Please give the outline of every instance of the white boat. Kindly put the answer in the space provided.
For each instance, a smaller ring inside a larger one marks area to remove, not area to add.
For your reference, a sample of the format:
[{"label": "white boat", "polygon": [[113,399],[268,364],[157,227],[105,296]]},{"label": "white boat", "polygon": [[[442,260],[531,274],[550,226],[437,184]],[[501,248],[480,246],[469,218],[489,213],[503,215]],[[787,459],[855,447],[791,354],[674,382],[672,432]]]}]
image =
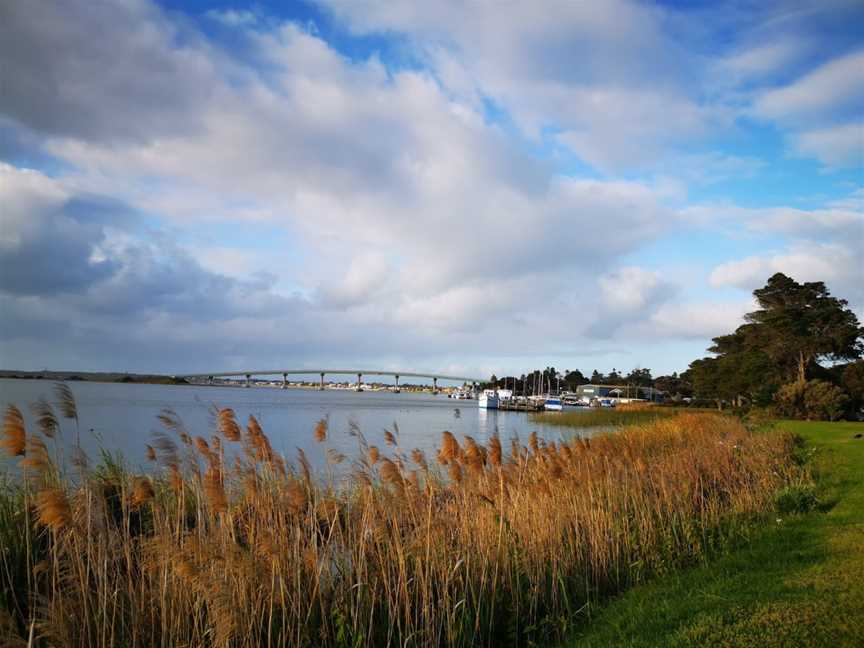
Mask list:
[{"label": "white boat", "polygon": [[563,406],[560,398],[551,397],[547,397],[544,402],[544,410],[549,411],[563,411]]},{"label": "white boat", "polygon": [[498,409],[499,399],[495,390],[486,389],[478,396],[478,407],[482,409]]}]

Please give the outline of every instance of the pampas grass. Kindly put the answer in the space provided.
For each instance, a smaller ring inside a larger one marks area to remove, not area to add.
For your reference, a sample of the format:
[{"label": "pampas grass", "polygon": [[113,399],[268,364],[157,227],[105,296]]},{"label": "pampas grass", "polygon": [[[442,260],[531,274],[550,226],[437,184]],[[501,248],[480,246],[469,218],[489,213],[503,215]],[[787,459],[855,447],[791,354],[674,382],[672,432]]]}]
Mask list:
[{"label": "pampas grass", "polygon": [[[274,451],[260,423],[251,416],[243,433],[232,409],[217,410],[212,429],[192,437],[173,413],[159,415],[164,428],[148,446],[151,474],[132,474],[117,463],[85,470],[71,482],[44,449],[52,424],[27,437],[20,411],[11,405],[4,416],[2,446],[9,455],[22,458],[33,476],[19,487],[0,487],[0,539],[4,541],[2,579],[8,640],[25,641],[31,630],[44,645],[215,646],[307,645],[312,646],[498,646],[557,640],[606,596],[655,574],[698,561],[747,535],[748,526],[772,508],[775,491],[801,477],[790,438],[777,434],[754,435],[733,418],[706,414],[682,414],[592,438],[553,442],[531,435],[526,445],[513,438],[506,454],[497,435],[485,442],[444,433],[434,466],[419,449],[405,453],[398,447],[398,427],[388,434],[386,452],[368,445],[357,427],[350,429],[359,449],[341,481],[315,475],[302,449],[292,463]],[[346,461],[339,451],[325,449],[330,465]],[[309,432],[322,444],[329,435],[317,427]]]},{"label": "pampas grass", "polygon": [[23,417],[20,410],[15,405],[9,404],[6,408],[4,415],[2,429],[2,437],[0,437],[0,447],[2,447],[6,454],[12,457],[24,455],[26,447],[26,431]]}]

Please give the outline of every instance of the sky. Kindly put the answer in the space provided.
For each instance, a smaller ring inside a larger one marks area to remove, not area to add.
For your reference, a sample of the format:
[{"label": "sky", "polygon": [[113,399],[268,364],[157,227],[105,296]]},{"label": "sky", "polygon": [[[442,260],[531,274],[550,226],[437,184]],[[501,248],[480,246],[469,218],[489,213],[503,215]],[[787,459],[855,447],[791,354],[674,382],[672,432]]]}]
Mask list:
[{"label": "sky", "polygon": [[0,3],[0,368],[177,373],[344,365],[482,376],[512,374],[547,365],[586,372],[650,368],[655,375],[684,370],[719,335],[732,331],[753,306],[752,292],[779,270],[800,281],[821,281],[864,317],[864,4],[859,1],[652,2],[323,0],[250,4],[193,0],[15,0]]}]

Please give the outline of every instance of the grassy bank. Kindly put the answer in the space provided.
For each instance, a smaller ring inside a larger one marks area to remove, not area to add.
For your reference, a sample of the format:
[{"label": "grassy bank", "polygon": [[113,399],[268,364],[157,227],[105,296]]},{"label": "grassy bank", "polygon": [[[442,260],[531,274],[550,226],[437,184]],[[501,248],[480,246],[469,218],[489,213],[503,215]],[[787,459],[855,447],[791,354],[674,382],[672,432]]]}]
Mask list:
[{"label": "grassy bank", "polygon": [[642,425],[651,423],[658,420],[671,418],[683,413],[715,413],[717,410],[693,410],[685,408],[655,406],[651,407],[634,407],[621,406],[614,408],[583,408],[559,412],[546,412],[534,413],[530,415],[532,420],[545,425],[579,428],[604,427],[618,427],[630,425]]},{"label": "grassy bank", "polygon": [[[132,474],[110,458],[92,469],[84,456],[73,457],[71,475],[60,469],[51,449],[61,428],[49,405],[37,404],[41,431],[26,430],[16,409],[7,410],[0,446],[27,472],[24,485],[6,485],[0,497],[3,611],[0,626],[9,638],[25,639],[30,633],[52,645],[474,645],[499,645],[554,640],[597,601],[655,574],[668,572],[738,540],[771,505],[777,489],[802,477],[788,436],[752,436],[733,418],[709,415],[684,415],[588,440],[548,444],[532,435],[525,446],[515,440],[507,450],[496,437],[484,446],[446,434],[435,459],[401,449],[396,431],[388,433],[389,448],[372,448],[357,434],[358,454],[347,482],[314,479],[302,452],[293,463],[273,453],[268,438],[253,417],[241,429],[229,408],[214,412],[214,430],[195,438],[170,411],[161,417],[165,432],[155,439],[150,474]],[[314,435],[325,444],[328,431],[322,421]],[[333,464],[346,459],[330,451]]]},{"label": "grassy bank", "polygon": [[864,423],[782,422],[779,429],[801,435],[813,455],[811,460],[817,483],[818,505],[808,513],[779,512],[771,525],[754,535],[747,544],[706,566],[674,573],[635,588],[593,613],[590,620],[567,646],[757,646],[861,646],[864,635],[864,438],[855,439],[854,434],[864,434]]}]

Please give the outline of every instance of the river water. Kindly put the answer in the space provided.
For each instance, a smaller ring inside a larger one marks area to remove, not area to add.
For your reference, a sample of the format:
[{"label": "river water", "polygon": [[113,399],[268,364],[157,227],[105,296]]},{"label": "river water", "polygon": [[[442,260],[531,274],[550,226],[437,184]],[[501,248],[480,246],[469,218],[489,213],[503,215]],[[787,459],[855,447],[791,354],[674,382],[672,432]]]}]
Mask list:
[{"label": "river water", "polygon": [[[442,431],[450,431],[459,439],[468,434],[481,443],[497,432],[504,443],[516,435],[525,442],[532,431],[551,441],[573,433],[570,429],[533,423],[525,413],[481,410],[475,400],[453,400],[444,395],[338,390],[281,389],[266,387],[178,386],[84,382],[69,382],[77,403],[79,423],[61,418],[63,444],[71,447],[79,433],[81,445],[91,458],[96,459],[101,448],[120,453],[134,467],[145,466],[146,444],[152,442],[153,432],[163,430],[156,416],[164,409],[171,409],[181,418],[190,434],[210,437],[214,430],[210,410],[213,405],[233,408],[242,427],[251,413],[257,418],[275,449],[291,459],[301,447],[318,469],[325,465],[325,448],[332,447],[350,458],[357,457],[358,440],[349,434],[350,428],[359,429],[369,442],[385,451],[384,430],[399,431],[399,446],[406,452],[418,447],[428,454],[439,446]],[[0,379],[0,405],[4,410],[9,403],[17,405],[24,415],[29,431],[36,428],[28,406],[42,395],[55,404],[54,383],[40,380]],[[312,437],[315,423],[327,417],[329,428],[327,443],[317,444]],[[6,469],[10,462],[3,457],[0,467]]]}]

